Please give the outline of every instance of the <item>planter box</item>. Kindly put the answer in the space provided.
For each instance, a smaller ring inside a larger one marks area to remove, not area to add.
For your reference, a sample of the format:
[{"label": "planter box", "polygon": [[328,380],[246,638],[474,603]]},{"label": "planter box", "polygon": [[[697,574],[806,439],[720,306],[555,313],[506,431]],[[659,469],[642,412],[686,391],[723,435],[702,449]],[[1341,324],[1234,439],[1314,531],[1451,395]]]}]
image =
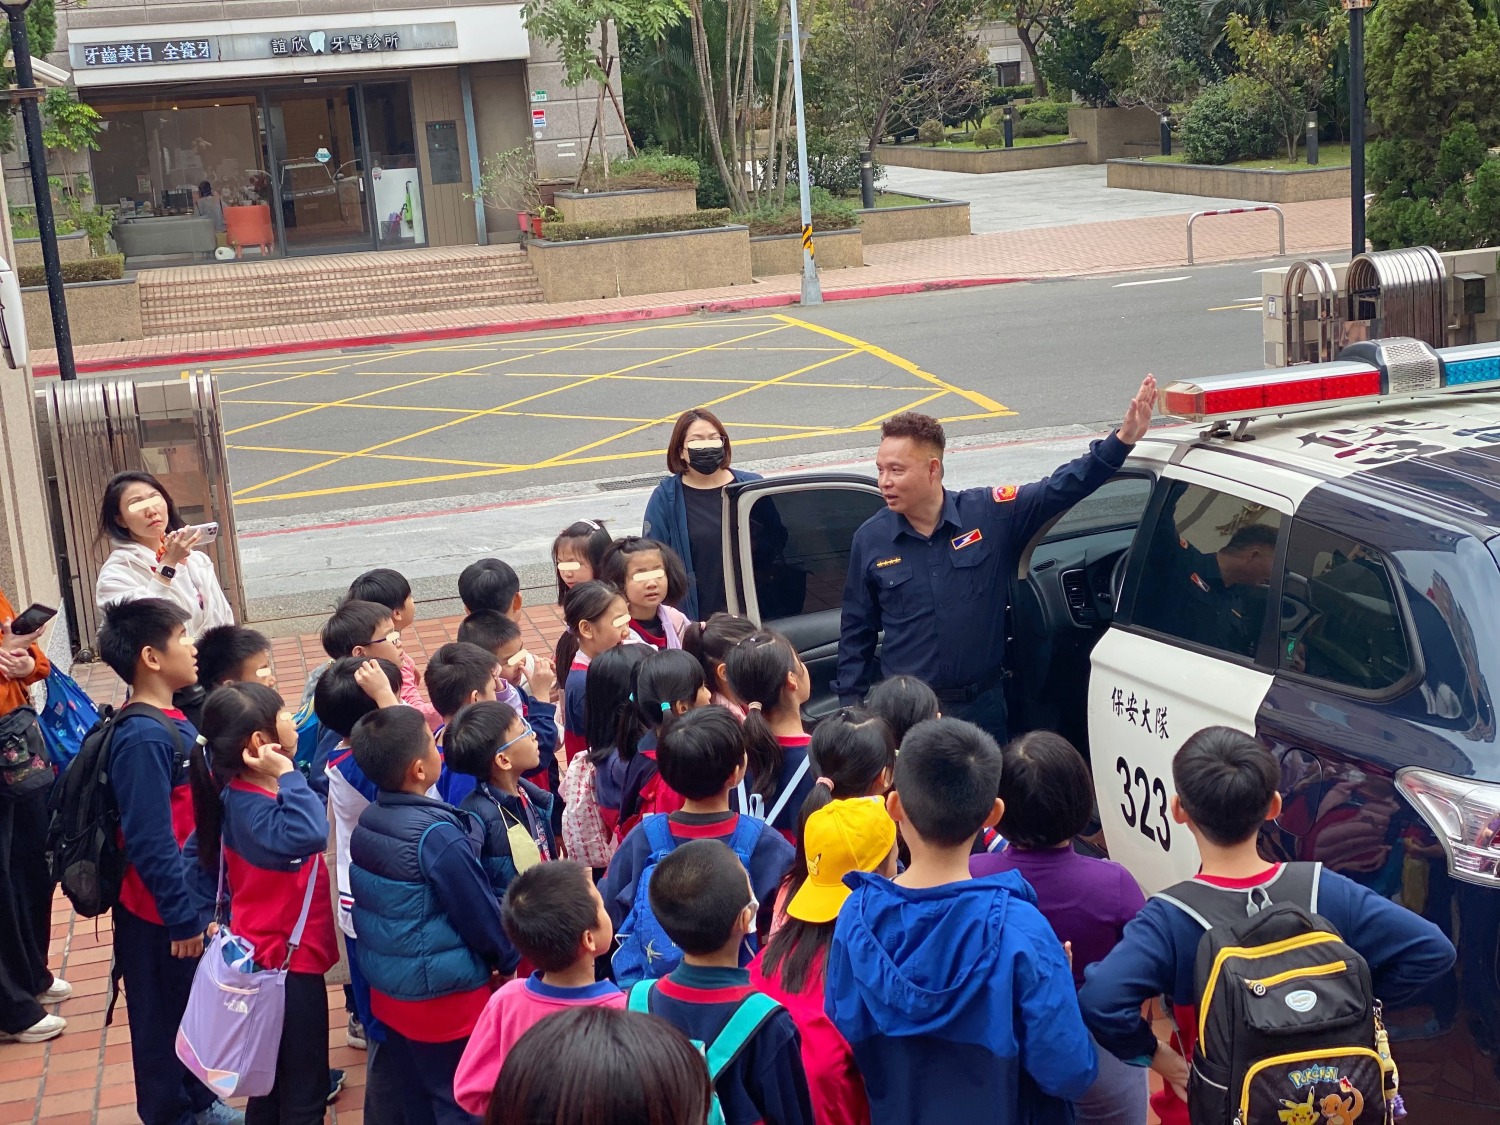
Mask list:
[{"label": "planter box", "polygon": [[[99,344],[144,338],[139,292],[135,279],[131,277],[122,280],[69,284],[65,289],[71,336],[75,345]],[[55,347],[47,289],[43,287],[22,289],[22,306],[26,321],[28,342],[32,349]]]},{"label": "planter box", "polygon": [[555,192],[553,205],[559,208],[566,222],[606,222],[692,213],[697,210],[696,189],[691,187],[598,192]]},{"label": "planter box", "polygon": [[1093,108],[1076,106],[1069,109],[1069,133],[1088,145],[1088,163],[1097,164],[1124,156],[1126,144],[1155,143],[1159,152],[1160,118],[1154,111],[1144,107],[1120,108]]},{"label": "planter box", "polygon": [[[83,260],[90,258],[90,248],[87,233],[81,231],[58,236],[57,241],[60,261]],[[14,242],[17,260],[15,265],[42,265],[43,261],[40,238],[16,238]]]},{"label": "planter box", "polygon": [[1088,147],[1081,140],[1070,140],[1058,143],[1005,149],[964,149],[901,145],[880,145],[876,151],[877,158],[886,165],[941,171],[980,174],[1058,167],[1089,163]]},{"label": "planter box", "polygon": [[[757,277],[798,274],[802,271],[802,251],[800,234],[754,237],[750,239],[752,274]],[[864,265],[861,229],[814,232],[816,261],[820,270],[850,268]]]},{"label": "planter box", "polygon": [[969,203],[927,197],[931,201],[923,204],[884,208],[860,209],[857,213],[862,235],[862,244],[866,246],[914,240],[968,236],[971,232]]},{"label": "planter box", "polygon": [[703,230],[565,242],[534,239],[527,243],[528,258],[538,278],[547,302],[562,302],[712,288],[751,283],[752,277],[749,229],[740,225]]},{"label": "planter box", "polygon": [[1352,171],[1349,166],[1319,167],[1293,171],[1256,170],[1206,165],[1160,163],[1132,160],[1111,160],[1107,169],[1107,185],[1111,187],[1284,204],[1323,199],[1348,198]]}]

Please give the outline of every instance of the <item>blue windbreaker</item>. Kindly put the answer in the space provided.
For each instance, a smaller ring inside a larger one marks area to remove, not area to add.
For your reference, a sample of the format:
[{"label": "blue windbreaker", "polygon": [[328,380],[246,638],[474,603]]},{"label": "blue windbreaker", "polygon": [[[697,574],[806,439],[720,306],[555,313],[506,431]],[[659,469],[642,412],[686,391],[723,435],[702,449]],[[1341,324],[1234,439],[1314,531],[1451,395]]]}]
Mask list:
[{"label": "blue windbreaker", "polygon": [[874,1125],[956,1125],[972,1121],[993,1125],[1073,1121],[1071,1101],[1087,1090],[1097,1075],[1096,1052],[1080,1015],[1074,984],[1063,948],[1036,907],[1033,889],[1015,871],[927,889],[907,889],[873,874],[855,872],[844,878],[853,891],[839,915],[827,963],[826,1012],[851,1046],[866,1083]]}]

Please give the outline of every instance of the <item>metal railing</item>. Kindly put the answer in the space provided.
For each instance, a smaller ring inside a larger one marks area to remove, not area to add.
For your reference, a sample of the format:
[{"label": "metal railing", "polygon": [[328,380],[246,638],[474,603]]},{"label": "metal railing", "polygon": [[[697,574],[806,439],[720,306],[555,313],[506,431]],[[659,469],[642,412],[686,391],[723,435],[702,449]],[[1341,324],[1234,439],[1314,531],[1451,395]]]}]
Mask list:
[{"label": "metal railing", "polygon": [[1196,212],[1188,218],[1186,235],[1187,245],[1187,264],[1194,264],[1193,226],[1198,219],[1206,217],[1261,212],[1275,212],[1278,218],[1279,234],[1279,252],[1283,257],[1286,253],[1285,217],[1281,207],[1271,204],[1252,207],[1209,210]]}]

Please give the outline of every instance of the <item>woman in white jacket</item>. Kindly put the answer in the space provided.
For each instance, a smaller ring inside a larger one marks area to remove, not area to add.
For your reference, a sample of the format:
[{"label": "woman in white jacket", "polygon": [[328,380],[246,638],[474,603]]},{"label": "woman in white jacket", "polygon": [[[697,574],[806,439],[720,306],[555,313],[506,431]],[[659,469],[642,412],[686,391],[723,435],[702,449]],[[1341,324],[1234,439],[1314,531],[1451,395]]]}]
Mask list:
[{"label": "woman in white jacket", "polygon": [[187,635],[195,640],[210,628],[235,622],[209,556],[195,549],[200,533],[186,526],[168,492],[152,474],[127,470],[113,477],[106,488],[101,506],[100,531],[115,547],[101,568],[96,585],[96,603],[100,609],[116,601],[152,597],[168,600],[188,613]]}]

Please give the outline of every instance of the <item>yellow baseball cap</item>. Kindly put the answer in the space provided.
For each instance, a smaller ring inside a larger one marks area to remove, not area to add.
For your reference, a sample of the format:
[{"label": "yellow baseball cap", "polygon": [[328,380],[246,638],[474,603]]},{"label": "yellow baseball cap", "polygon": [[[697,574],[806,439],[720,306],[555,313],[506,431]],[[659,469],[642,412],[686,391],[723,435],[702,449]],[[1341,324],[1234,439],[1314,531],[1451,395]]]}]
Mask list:
[{"label": "yellow baseball cap", "polygon": [[788,916],[810,923],[824,923],[834,920],[851,892],[841,880],[851,871],[873,871],[881,865],[895,844],[896,827],[879,796],[834,801],[811,814],[804,828],[803,841],[809,876],[787,905]]}]

